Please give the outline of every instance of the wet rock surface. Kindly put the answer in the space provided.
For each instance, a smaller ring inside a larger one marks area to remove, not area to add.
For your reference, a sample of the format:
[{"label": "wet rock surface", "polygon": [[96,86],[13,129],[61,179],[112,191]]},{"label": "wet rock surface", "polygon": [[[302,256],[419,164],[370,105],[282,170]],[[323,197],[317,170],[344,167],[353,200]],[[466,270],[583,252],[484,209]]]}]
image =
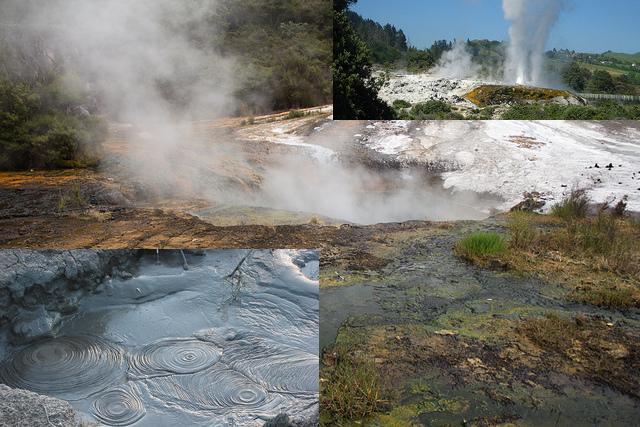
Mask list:
[{"label": "wet rock surface", "polygon": [[80,297],[77,312],[62,317],[54,335],[18,345],[0,341],[3,353],[0,369],[0,382],[69,401],[84,420],[109,425],[161,426],[166,425],[236,425],[261,426],[279,416],[293,426],[315,425],[318,415],[318,283],[308,277],[318,273],[319,257],[309,251],[279,251],[230,250],[226,251],[148,251],[141,254],[131,277],[112,276],[102,279],[92,294]]},{"label": "wet rock surface", "polygon": [[14,340],[22,341],[50,335],[59,323],[62,314],[68,314],[76,309],[81,296],[94,290],[106,276],[122,274],[129,266],[133,251],[94,251],[90,250],[70,251],[51,251],[8,250],[0,252],[0,325],[10,323]]}]

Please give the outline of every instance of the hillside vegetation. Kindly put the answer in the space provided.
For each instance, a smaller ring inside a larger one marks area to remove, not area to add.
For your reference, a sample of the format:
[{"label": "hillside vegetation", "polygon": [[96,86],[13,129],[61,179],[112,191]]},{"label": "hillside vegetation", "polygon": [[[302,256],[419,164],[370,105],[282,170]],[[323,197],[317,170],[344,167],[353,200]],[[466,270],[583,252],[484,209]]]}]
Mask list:
[{"label": "hillside vegetation", "polygon": [[358,0],[335,0],[333,15],[333,71],[334,93],[334,118],[339,119],[393,119],[395,115],[393,110],[377,95],[384,82],[384,79],[380,79],[373,76],[372,69],[371,53],[366,44],[354,29],[349,17],[348,7]]},{"label": "hillside vegetation", "polygon": [[[230,115],[249,115],[328,104],[332,101],[331,63],[332,49],[331,0],[220,0],[216,14],[202,19],[183,31],[194,34],[192,42],[205,49],[210,47],[235,60],[235,100],[226,113]],[[32,34],[18,25],[0,28],[0,170],[89,166],[98,162],[101,142],[106,138],[106,126],[103,117],[111,112],[105,109],[101,94],[92,86],[91,75],[82,77],[59,49],[44,34]],[[178,83],[162,93],[167,101],[178,110],[188,105],[189,100],[182,99],[185,92]],[[203,77],[215,80],[217,75]]]},{"label": "hillside vegetation", "polygon": [[[600,54],[581,53],[564,49],[559,50],[555,49],[546,53],[547,62],[546,67],[547,71],[558,76],[567,87],[575,91],[602,94],[640,95],[640,53],[634,54],[617,53],[610,51]],[[409,43],[403,30],[390,24],[383,25],[373,20],[365,18],[352,11],[347,11],[348,17],[353,28],[368,48],[371,62],[377,65],[399,69],[405,68],[410,72],[424,72],[436,66],[443,53],[453,48],[453,41],[441,40],[435,41],[430,48],[421,49],[413,46]],[[479,77],[492,77],[501,76],[506,55],[506,44],[500,41],[490,40],[466,40],[466,48],[474,63],[479,65]]]},{"label": "hillside vegetation", "polygon": [[332,86],[330,65],[332,57],[332,29],[331,20],[332,12],[330,0],[223,0],[220,13],[215,24],[219,28],[220,45],[222,50],[239,58],[238,75],[240,81],[236,95],[240,103],[241,113],[259,113],[327,104],[332,102]]},{"label": "hillside vegetation", "polygon": [[554,69],[562,74],[564,83],[577,92],[632,95],[640,95],[640,58],[636,59],[640,54],[631,55],[622,53],[606,52],[602,54],[588,54],[565,50],[554,50],[547,53],[550,68]]}]

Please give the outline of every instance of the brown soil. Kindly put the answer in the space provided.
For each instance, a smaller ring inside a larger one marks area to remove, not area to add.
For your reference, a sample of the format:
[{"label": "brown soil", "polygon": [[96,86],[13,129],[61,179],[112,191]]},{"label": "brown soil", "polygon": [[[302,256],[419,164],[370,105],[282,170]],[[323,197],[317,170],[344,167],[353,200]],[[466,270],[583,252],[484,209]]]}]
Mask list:
[{"label": "brown soil", "polygon": [[373,254],[367,243],[375,241],[377,235],[436,229],[441,226],[428,222],[414,222],[398,224],[385,224],[370,226],[338,226],[306,225],[263,226],[255,225],[218,227],[179,210],[165,210],[150,208],[104,208],[60,215],[49,215],[26,217],[12,217],[0,219],[0,247],[11,248],[181,248],[327,248],[327,256],[322,262],[342,261],[347,262],[355,269],[374,269],[387,264],[384,259]]}]

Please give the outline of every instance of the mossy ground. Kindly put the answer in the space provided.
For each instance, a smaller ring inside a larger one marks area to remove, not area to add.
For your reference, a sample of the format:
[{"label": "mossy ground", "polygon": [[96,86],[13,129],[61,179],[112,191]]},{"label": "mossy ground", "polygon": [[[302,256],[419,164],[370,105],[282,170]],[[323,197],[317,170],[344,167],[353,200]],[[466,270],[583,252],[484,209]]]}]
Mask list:
[{"label": "mossy ground", "polygon": [[572,301],[616,309],[640,308],[640,244],[640,226],[635,219],[618,217],[609,213],[600,213],[597,217],[582,218],[570,216],[564,219],[560,216],[531,214],[518,212],[509,214],[508,222],[509,231],[504,235],[511,243],[509,250],[496,254],[481,254],[466,258],[475,264],[484,267],[498,266],[516,273],[533,275],[549,282],[562,284],[568,289],[567,298]]},{"label": "mossy ground", "polygon": [[[583,292],[594,297],[617,287],[629,289],[634,279],[629,262],[616,266],[606,260],[616,254],[598,240],[612,226],[592,217],[572,220],[572,225],[557,216],[513,213],[481,222],[456,223],[419,236],[408,232],[395,240],[382,235],[367,249],[384,257],[388,263],[376,271],[361,270],[344,281],[350,284],[369,283],[375,277],[375,299],[382,312],[352,316],[339,328],[335,344],[352,362],[364,358],[375,367],[377,398],[367,412],[356,418],[322,408],[322,425],[418,426],[428,425],[556,425],[597,422],[612,425],[624,425],[637,420],[640,348],[640,318],[627,293],[620,299],[624,306],[597,303],[575,293]],[[476,232],[503,234],[508,250],[471,262],[454,254],[455,243]],[[625,243],[637,238],[637,224],[629,219],[615,218],[615,239]],[[332,347],[325,348],[321,375],[323,387],[332,387],[336,363]],[[632,246],[630,261],[637,255]]]},{"label": "mossy ground", "polygon": [[474,104],[480,107],[485,107],[506,104],[529,102],[539,102],[550,101],[556,98],[569,98],[574,96],[566,91],[554,89],[542,88],[523,86],[491,85],[481,85],[469,92],[465,97]]},{"label": "mossy ground", "polygon": [[[514,422],[517,426],[526,416],[545,422],[574,419],[586,420],[599,410],[582,405],[614,405],[619,414],[609,416],[608,420],[630,420],[635,415],[639,380],[640,342],[637,335],[623,326],[584,316],[563,318],[557,315],[526,315],[524,310],[518,313],[526,317],[485,317],[485,324],[492,324],[493,333],[476,334],[469,329],[435,330],[435,325],[404,324],[341,329],[337,342],[341,348],[348,348],[352,362],[366,357],[369,365],[376,368],[376,400],[360,418],[342,418],[340,414],[323,409],[323,425],[413,426],[428,425],[496,425],[502,422]],[[333,384],[335,366],[324,365],[321,376],[324,387]]]}]

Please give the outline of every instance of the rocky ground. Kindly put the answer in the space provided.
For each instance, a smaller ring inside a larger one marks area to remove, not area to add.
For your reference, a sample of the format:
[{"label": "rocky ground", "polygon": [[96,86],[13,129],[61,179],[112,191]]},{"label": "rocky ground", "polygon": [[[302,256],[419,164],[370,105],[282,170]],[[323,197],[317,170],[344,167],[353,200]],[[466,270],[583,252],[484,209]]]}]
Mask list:
[{"label": "rocky ground", "polygon": [[500,119],[503,107],[520,103],[537,102],[545,102],[563,105],[584,105],[585,101],[569,92],[547,89],[518,86],[507,86],[494,81],[474,79],[448,78],[428,73],[410,74],[398,72],[391,72],[387,81],[379,93],[380,98],[392,106],[395,101],[405,101],[412,105],[429,101],[442,101],[452,106],[454,111],[465,117],[470,117],[484,107],[494,107],[491,118]]},{"label": "rocky ground", "polygon": [[406,74],[390,72],[388,83],[384,85],[380,91],[380,97],[390,105],[397,100],[403,100],[413,104],[424,102],[431,100],[443,101],[464,109],[473,109],[475,105],[464,97],[474,88],[486,83],[480,80],[464,79],[451,79],[424,74]]},{"label": "rocky ground", "polygon": [[12,427],[19,426],[44,426],[67,427],[75,427],[80,425],[75,412],[68,402],[53,398],[36,394],[28,391],[10,388],[4,385],[0,384],[0,426]]}]

